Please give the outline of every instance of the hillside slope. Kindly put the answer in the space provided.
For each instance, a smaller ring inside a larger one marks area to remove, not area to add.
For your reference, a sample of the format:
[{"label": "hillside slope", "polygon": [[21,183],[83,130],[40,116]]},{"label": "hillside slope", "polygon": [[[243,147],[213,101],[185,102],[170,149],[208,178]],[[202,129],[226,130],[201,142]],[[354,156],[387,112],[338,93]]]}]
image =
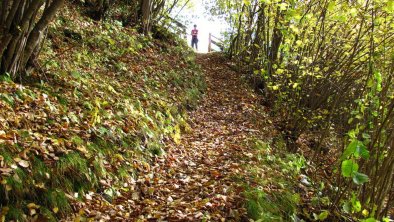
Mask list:
[{"label": "hillside slope", "polygon": [[80,15],[76,9],[69,5],[51,26],[36,70],[32,71],[27,79],[21,79],[19,83],[15,83],[4,77],[0,85],[0,182],[1,219],[22,221],[34,219],[40,221],[53,221],[69,215],[81,207],[81,202],[98,197],[110,203],[119,193],[133,189],[136,178],[147,170],[152,159],[165,153],[165,145],[171,143],[179,143],[181,133],[190,127],[185,120],[186,110],[194,107],[201,96],[205,86],[199,68],[195,63],[193,54],[184,43],[164,30],[158,31],[163,40],[152,39],[139,35],[134,29],[122,27],[118,22],[97,23]]}]

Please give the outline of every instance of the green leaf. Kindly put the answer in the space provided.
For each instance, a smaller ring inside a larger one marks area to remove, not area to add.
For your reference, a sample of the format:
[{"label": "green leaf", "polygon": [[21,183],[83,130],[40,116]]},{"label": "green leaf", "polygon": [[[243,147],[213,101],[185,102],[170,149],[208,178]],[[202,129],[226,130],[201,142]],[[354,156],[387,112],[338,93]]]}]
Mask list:
[{"label": "green leaf", "polygon": [[319,214],[318,218],[320,221],[324,221],[329,215],[329,211],[324,210],[324,211]]},{"label": "green leaf", "polygon": [[371,156],[370,155],[369,152],[364,144],[360,141],[358,141],[358,143],[356,147],[356,150],[354,154],[357,158],[361,156],[362,158],[367,159]]},{"label": "green leaf", "polygon": [[341,157],[341,160],[345,160],[346,159],[355,153],[357,145],[357,140],[353,140],[347,147],[344,151]]},{"label": "green leaf", "polygon": [[352,203],[353,209],[355,212],[360,212],[362,207],[361,204],[361,202],[357,200],[358,201],[356,201]]},{"label": "green leaf", "polygon": [[80,75],[82,74],[77,71],[72,71],[71,74],[71,76],[77,79],[79,79],[83,76]]},{"label": "green leaf", "polygon": [[359,167],[357,163],[356,163],[352,160],[346,160],[342,162],[341,171],[343,176],[346,177],[351,177],[357,172]]},{"label": "green leaf", "polygon": [[367,159],[370,157],[369,152],[364,144],[360,141],[356,139],[354,139],[347,147],[343,153],[341,157],[341,160],[344,160],[353,155],[357,158],[360,157]]},{"label": "green leaf", "polygon": [[347,213],[351,213],[351,206],[349,202],[345,202],[343,206],[342,207],[343,211]]},{"label": "green leaf", "polygon": [[336,2],[335,1],[331,1],[329,4],[327,9],[330,11],[333,11],[335,8]]},{"label": "green leaf", "polygon": [[365,174],[359,173],[360,172],[355,172],[353,176],[353,182],[359,185],[363,184],[364,183],[369,181],[369,177]]}]

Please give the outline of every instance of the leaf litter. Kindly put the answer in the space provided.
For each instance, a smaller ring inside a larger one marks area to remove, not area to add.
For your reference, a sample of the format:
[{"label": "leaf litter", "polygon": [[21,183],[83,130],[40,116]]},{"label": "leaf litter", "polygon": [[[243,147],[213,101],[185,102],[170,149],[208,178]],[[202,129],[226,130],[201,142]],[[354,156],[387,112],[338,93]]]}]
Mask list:
[{"label": "leaf litter", "polygon": [[197,54],[197,63],[201,65],[206,78],[207,86],[206,95],[196,110],[189,112],[191,131],[183,133],[180,143],[168,142],[165,149],[166,154],[155,158],[151,166],[144,169],[144,174],[140,174],[136,180],[132,191],[125,191],[111,203],[104,201],[102,195],[93,195],[91,200],[86,200],[82,207],[84,216],[101,220],[126,221],[248,221],[244,204],[244,185],[249,183],[250,173],[245,166],[257,163],[253,149],[245,144],[249,138],[264,138],[267,132],[261,130],[266,124],[266,114],[262,112],[264,108],[260,105],[261,99],[240,77],[238,73],[230,69],[228,61],[222,54]]}]

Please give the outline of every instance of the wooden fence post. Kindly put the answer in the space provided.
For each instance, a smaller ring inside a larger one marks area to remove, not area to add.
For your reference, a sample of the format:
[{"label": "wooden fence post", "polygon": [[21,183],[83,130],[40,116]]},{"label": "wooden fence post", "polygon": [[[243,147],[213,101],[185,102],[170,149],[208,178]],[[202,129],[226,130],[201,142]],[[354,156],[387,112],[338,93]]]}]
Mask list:
[{"label": "wooden fence post", "polygon": [[208,48],[208,52],[211,52],[211,33],[209,33],[209,39],[208,43],[209,41]]}]

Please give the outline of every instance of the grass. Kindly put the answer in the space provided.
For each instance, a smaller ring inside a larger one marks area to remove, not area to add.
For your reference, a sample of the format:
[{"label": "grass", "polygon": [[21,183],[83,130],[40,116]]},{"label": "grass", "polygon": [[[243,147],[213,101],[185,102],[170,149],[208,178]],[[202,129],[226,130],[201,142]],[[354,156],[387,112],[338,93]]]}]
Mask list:
[{"label": "grass", "polygon": [[97,177],[93,174],[91,170],[88,166],[86,159],[76,152],[72,152],[64,156],[59,159],[56,164],[56,172],[54,176],[56,177],[55,181],[56,181],[58,187],[63,187],[62,183],[65,184],[64,188],[69,192],[73,192],[77,191],[83,194],[88,190],[93,189],[97,184]]},{"label": "grass", "polygon": [[97,156],[93,157],[95,158],[92,164],[93,170],[95,175],[97,175],[97,177],[102,178],[106,177],[108,174],[108,173],[105,167],[103,161],[104,163],[104,158],[103,154],[99,153],[98,152]]},{"label": "grass", "polygon": [[28,221],[26,217],[25,218],[25,213],[19,208],[15,206],[9,206],[11,207],[7,207],[7,213],[5,219],[6,221],[10,221],[13,220],[19,222],[23,222]]},{"label": "grass", "polygon": [[71,212],[71,208],[67,198],[65,194],[62,190],[56,189],[49,189],[48,191],[43,194],[43,199],[42,201],[45,205],[46,206],[53,210],[54,208],[58,208],[59,212],[64,215],[65,215],[70,212]]},{"label": "grass", "polygon": [[118,177],[120,178],[122,182],[126,182],[128,178],[132,177],[131,176],[129,173],[129,170],[127,170],[131,167],[127,166],[122,166],[118,168],[117,173]]},{"label": "grass", "polygon": [[298,203],[300,198],[297,194],[293,194],[287,191],[267,193],[257,188],[253,188],[244,195],[247,197],[246,207],[248,212],[248,216],[253,219],[259,221],[263,222],[276,221],[290,221],[296,212]]},{"label": "grass", "polygon": [[299,194],[293,192],[297,182],[296,178],[300,173],[301,168],[305,167],[305,159],[298,155],[281,153],[281,149],[276,149],[274,154],[269,143],[262,141],[253,139],[247,142],[257,153],[259,164],[252,166],[248,165],[246,167],[251,175],[251,178],[257,186],[244,185],[246,186],[244,195],[246,200],[245,206],[249,217],[257,221],[263,222],[276,221],[294,221],[296,217],[298,206],[300,199]]},{"label": "grass", "polygon": [[52,211],[49,209],[45,207],[41,206],[39,210],[40,210],[40,214],[44,217],[47,222],[54,222],[58,221],[58,220],[55,215],[53,211],[52,209]]},{"label": "grass", "polygon": [[164,150],[162,149],[162,145],[161,145],[158,143],[149,143],[148,145],[148,149],[150,153],[154,156],[162,156],[164,154]]},{"label": "grass", "polygon": [[33,161],[33,166],[34,166],[32,170],[32,174],[35,181],[46,182],[50,179],[49,176],[51,173],[51,172],[47,165],[40,159],[38,157],[34,157],[32,163]]},{"label": "grass", "polygon": [[18,168],[13,172],[15,172],[13,176],[10,176],[5,179],[6,181],[6,186],[7,184],[5,191],[7,197],[8,195],[9,199],[12,199],[17,200],[24,197],[25,194],[29,189],[31,185],[31,182],[27,174],[23,169]]}]

